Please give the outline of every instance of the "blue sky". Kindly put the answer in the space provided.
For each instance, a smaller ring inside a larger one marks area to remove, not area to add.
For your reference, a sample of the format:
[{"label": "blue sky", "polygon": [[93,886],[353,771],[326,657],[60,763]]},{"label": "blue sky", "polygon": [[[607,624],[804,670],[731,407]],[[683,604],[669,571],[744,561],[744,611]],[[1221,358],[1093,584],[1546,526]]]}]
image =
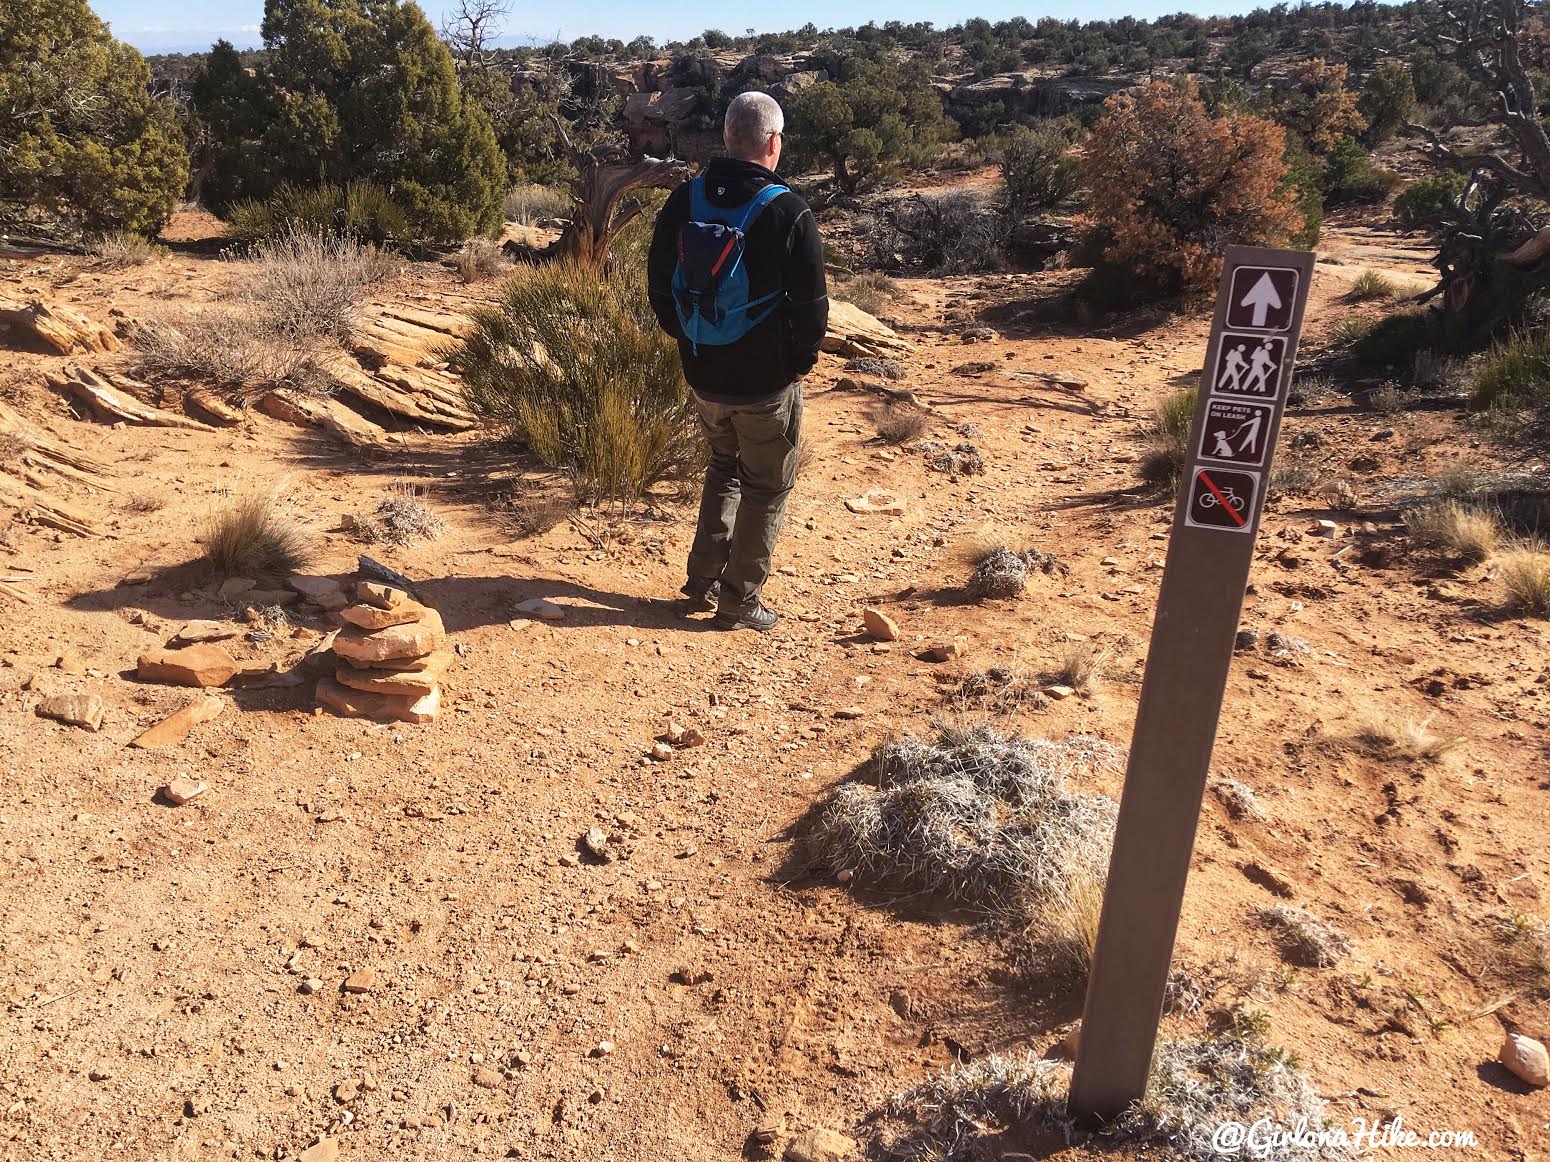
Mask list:
[{"label": "blue sky", "polygon": [[[679,0],[658,10],[625,0],[600,0],[581,6],[528,4],[515,0],[504,43],[544,42],[593,34],[627,40],[644,33],[659,42],[685,40],[712,26],[737,35],[751,24],[760,32],[792,30],[810,21],[821,28],[859,25],[871,20],[931,21],[940,26],[953,25],[972,15],[998,20],[1021,14],[1034,21],[1045,16],[1089,20],[1131,15],[1148,18],[1183,9],[1203,14],[1250,10],[1257,0],[1234,4],[1219,0],[1197,5],[1180,4],[1179,0],[1058,0],[1049,7],[1033,9],[1004,0],[972,0],[967,4],[941,0],[839,0],[789,0],[781,4],[751,4],[735,8],[717,0]],[[200,51],[222,36],[241,46],[258,44],[263,0],[205,0],[197,5],[186,0],[94,0],[95,11],[112,26],[114,34],[145,52]],[[434,22],[439,22],[443,6],[440,0],[419,0]]]}]

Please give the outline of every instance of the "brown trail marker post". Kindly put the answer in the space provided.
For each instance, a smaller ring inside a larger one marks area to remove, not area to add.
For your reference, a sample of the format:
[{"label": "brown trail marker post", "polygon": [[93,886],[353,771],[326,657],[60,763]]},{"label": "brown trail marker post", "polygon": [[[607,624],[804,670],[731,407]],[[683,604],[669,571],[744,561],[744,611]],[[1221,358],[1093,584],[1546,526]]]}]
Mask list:
[{"label": "brown trail marker post", "polygon": [[1314,262],[1313,253],[1230,246],[1227,250],[1186,468],[1177,504],[1121,803],[1069,1099],[1071,1113],[1090,1127],[1112,1120],[1143,1095],[1149,1075],[1198,820],[1275,445],[1285,404]]}]

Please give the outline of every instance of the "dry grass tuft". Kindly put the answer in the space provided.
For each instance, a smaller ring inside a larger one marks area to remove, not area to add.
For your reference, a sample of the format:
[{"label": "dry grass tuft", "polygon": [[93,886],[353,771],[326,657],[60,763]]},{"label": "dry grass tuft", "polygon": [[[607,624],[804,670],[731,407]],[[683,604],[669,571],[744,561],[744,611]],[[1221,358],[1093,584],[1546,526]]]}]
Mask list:
[{"label": "dry grass tuft", "polygon": [[1528,613],[1540,616],[1550,614],[1550,553],[1541,543],[1531,542],[1517,546],[1502,556],[1499,563],[1500,576],[1508,591],[1513,606]]},{"label": "dry grass tuft", "polygon": [[0,431],[0,464],[11,462],[20,458],[29,446],[26,441],[19,436],[9,432]]},{"label": "dry grass tuft", "polygon": [[1352,943],[1345,934],[1319,920],[1306,910],[1283,904],[1258,910],[1256,917],[1262,924],[1273,931],[1283,955],[1294,963],[1313,968],[1330,968],[1353,951]]},{"label": "dry grass tuft", "polygon": [[1461,736],[1440,736],[1429,730],[1430,719],[1417,722],[1411,719],[1375,719],[1362,725],[1353,736],[1353,744],[1373,757],[1414,762],[1438,762],[1460,747],[1464,741]]},{"label": "dry grass tuft", "polygon": [[88,246],[90,253],[99,258],[104,266],[113,269],[123,269],[147,264],[166,257],[169,253],[167,247],[153,242],[144,236],[130,231],[109,231],[92,239]]},{"label": "dry grass tuft", "polygon": [[986,467],[983,455],[973,443],[964,440],[951,446],[935,441],[923,441],[918,448],[926,456],[926,467],[930,470],[953,475],[976,475],[985,473]]},{"label": "dry grass tuft", "polygon": [[1406,512],[1403,517],[1414,547],[1437,553],[1450,559],[1476,563],[1486,560],[1497,547],[1500,531],[1496,518],[1487,511],[1462,504],[1455,500],[1445,500],[1421,505]]},{"label": "dry grass tuft", "polygon": [[[1120,1117],[1103,1140],[1132,1153],[1202,1162],[1218,1162],[1222,1155],[1214,1138],[1223,1123],[1297,1126],[1301,1132],[1297,1143],[1278,1147],[1277,1162],[1344,1162],[1355,1155],[1337,1144],[1317,1144],[1319,1132],[1331,1128],[1326,1108],[1295,1058],[1250,1036],[1161,1040],[1155,1054],[1146,1094]],[[1004,1150],[1025,1135],[1053,1134],[1070,1141],[1071,1119],[1065,1104],[1072,1065],[1029,1053],[1021,1058],[992,1055],[965,1066],[957,1066],[889,1099],[880,1112],[880,1155],[894,1162],[977,1162],[994,1157],[1014,1157]]]},{"label": "dry grass tuft", "polygon": [[404,545],[421,540],[431,540],[440,536],[445,528],[444,521],[419,499],[413,486],[396,485],[372,512],[346,517],[346,525],[351,534],[364,543],[385,543]]},{"label": "dry grass tuft", "polygon": [[568,217],[573,211],[572,199],[566,190],[555,187],[527,184],[513,187],[506,196],[504,212],[506,220],[526,226],[536,226],[540,220]]},{"label": "dry grass tuft", "polygon": [[993,713],[1008,714],[1024,707],[1041,708],[1048,701],[1040,690],[1040,683],[1036,678],[1022,674],[1009,667],[994,666],[982,671],[969,674],[948,696],[950,700],[964,707],[976,707]]},{"label": "dry grass tuft", "polygon": [[1354,301],[1388,300],[1394,298],[1398,293],[1398,287],[1392,280],[1377,271],[1367,270],[1362,273],[1353,284],[1349,297]]},{"label": "dry grass tuft", "polygon": [[374,287],[392,277],[398,266],[387,253],[346,236],[321,236],[300,231],[289,231],[254,244],[236,274],[239,298],[252,306],[257,317],[275,333],[302,344],[322,339],[345,345],[352,340],[359,307]]},{"label": "dry grass tuft", "polygon": [[1079,968],[1090,953],[1087,929],[1094,892],[1101,898],[1115,816],[1115,804],[1105,796],[1071,791],[1065,783],[1074,773],[1117,766],[1118,753],[1106,744],[1086,737],[1057,742],[1006,736],[985,725],[962,728],[940,725],[935,740],[899,739],[877,748],[863,772],[877,788],[856,781],[839,785],[819,803],[807,841],[815,861],[838,871],[849,870],[864,882],[928,896],[988,915],[1059,965]]},{"label": "dry grass tuft", "polygon": [[836,297],[869,314],[879,315],[901,294],[901,289],[896,281],[884,274],[876,272],[863,272],[843,281],[836,289]]},{"label": "dry grass tuft", "polygon": [[1237,820],[1265,820],[1267,814],[1254,790],[1246,784],[1230,778],[1221,778],[1211,784],[1211,790],[1223,804],[1230,817]]},{"label": "dry grass tuft", "polygon": [[799,438],[795,475],[799,478],[805,477],[819,463],[819,455],[816,447],[804,432]]},{"label": "dry grass tuft", "polygon": [[539,536],[565,522],[577,510],[573,496],[567,495],[552,494],[536,498],[513,499],[496,516],[502,527],[523,538]]},{"label": "dry grass tuft", "polygon": [[274,495],[256,495],[237,500],[213,515],[201,537],[206,549],[201,559],[215,572],[225,576],[248,576],[268,572],[294,572],[306,568],[314,558],[312,540],[299,523],[279,512]]},{"label": "dry grass tuft", "polygon": [[1406,401],[1406,393],[1397,381],[1389,380],[1370,390],[1367,397],[1369,407],[1380,414],[1393,415],[1404,409]]},{"label": "dry grass tuft", "polygon": [[1140,433],[1144,447],[1139,467],[1141,478],[1152,485],[1172,491],[1176,489],[1189,457],[1189,437],[1198,400],[1198,388],[1189,388],[1171,394],[1159,404],[1154,420]]},{"label": "dry grass tuft", "polygon": [[1494,969],[1509,982],[1534,991],[1535,995],[1550,995],[1550,926],[1532,915],[1514,914],[1503,923],[1499,931],[1500,957]]},{"label": "dry grass tuft", "polygon": [[922,409],[906,404],[889,403],[873,412],[872,419],[879,440],[887,444],[898,445],[910,443],[920,439],[929,428],[929,417]]},{"label": "dry grass tuft", "polygon": [[510,270],[513,265],[497,243],[485,238],[475,238],[465,243],[452,260],[454,267],[464,283],[470,283],[497,276]]},{"label": "dry grass tuft", "polygon": [[251,314],[223,304],[189,315],[174,315],[145,322],[136,330],[137,368],[150,378],[200,380],[221,386],[230,398],[249,402],[279,387],[320,395],[331,394],[334,385],[329,369],[336,352],[321,344],[301,346],[255,322]]},{"label": "dry grass tuft", "polygon": [[1087,692],[1101,680],[1112,655],[1109,649],[1090,642],[1072,642],[1064,645],[1058,654],[1055,666],[1050,672],[1052,682],[1067,686],[1080,693]]}]

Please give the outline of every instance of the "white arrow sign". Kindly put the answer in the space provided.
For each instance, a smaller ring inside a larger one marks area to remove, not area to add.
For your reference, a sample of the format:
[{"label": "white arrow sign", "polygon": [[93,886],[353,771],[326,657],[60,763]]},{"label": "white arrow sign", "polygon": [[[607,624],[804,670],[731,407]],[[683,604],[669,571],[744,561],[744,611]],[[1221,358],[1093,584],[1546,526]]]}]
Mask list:
[{"label": "white arrow sign", "polygon": [[1253,308],[1253,319],[1251,326],[1258,328],[1265,326],[1270,309],[1280,309],[1283,305],[1272,278],[1268,272],[1263,274],[1250,291],[1240,302],[1240,306]]}]

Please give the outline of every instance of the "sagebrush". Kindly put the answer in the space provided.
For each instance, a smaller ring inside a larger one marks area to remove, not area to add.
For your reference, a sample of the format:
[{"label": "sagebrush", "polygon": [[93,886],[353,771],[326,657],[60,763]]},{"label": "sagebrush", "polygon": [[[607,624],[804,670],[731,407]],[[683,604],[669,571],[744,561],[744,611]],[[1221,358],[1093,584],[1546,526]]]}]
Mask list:
[{"label": "sagebrush", "polygon": [[818,804],[807,840],[815,861],[838,871],[849,870],[863,882],[906,892],[920,892],[987,915],[1061,964],[1082,968],[1090,957],[1095,898],[1101,898],[1117,805],[1105,796],[1071,790],[1066,781],[1079,772],[1117,768],[1118,753],[1107,744],[1084,737],[1058,742],[1006,736],[985,725],[964,728],[941,724],[934,739],[903,738],[878,747],[864,770],[865,781],[838,785]]},{"label": "sagebrush", "polygon": [[[1208,1039],[1195,1037],[1159,1041],[1144,1096],[1121,1115],[1100,1141],[1140,1156],[1176,1157],[1195,1162],[1219,1162],[1222,1155],[1216,1133],[1222,1124],[1292,1126],[1306,1132],[1274,1153],[1279,1162],[1342,1162],[1356,1156],[1331,1134],[1321,1143],[1319,1132],[1331,1127],[1324,1103],[1293,1057],[1249,1034]],[[994,1158],[1033,1157],[1019,1151],[1051,1136],[1084,1144],[1066,1104],[1071,1064],[1030,1053],[1019,1058],[994,1054],[937,1075],[890,1099],[878,1113],[878,1156],[890,1162],[982,1162]]]},{"label": "sagebrush", "polygon": [[236,398],[252,398],[280,386],[324,394],[331,389],[330,366],[353,339],[360,306],[374,287],[392,276],[397,267],[383,252],[345,236],[326,236],[294,231],[259,242],[230,264],[228,298],[215,306],[149,320],[137,333],[138,366],[152,376],[201,379],[219,386]]}]

